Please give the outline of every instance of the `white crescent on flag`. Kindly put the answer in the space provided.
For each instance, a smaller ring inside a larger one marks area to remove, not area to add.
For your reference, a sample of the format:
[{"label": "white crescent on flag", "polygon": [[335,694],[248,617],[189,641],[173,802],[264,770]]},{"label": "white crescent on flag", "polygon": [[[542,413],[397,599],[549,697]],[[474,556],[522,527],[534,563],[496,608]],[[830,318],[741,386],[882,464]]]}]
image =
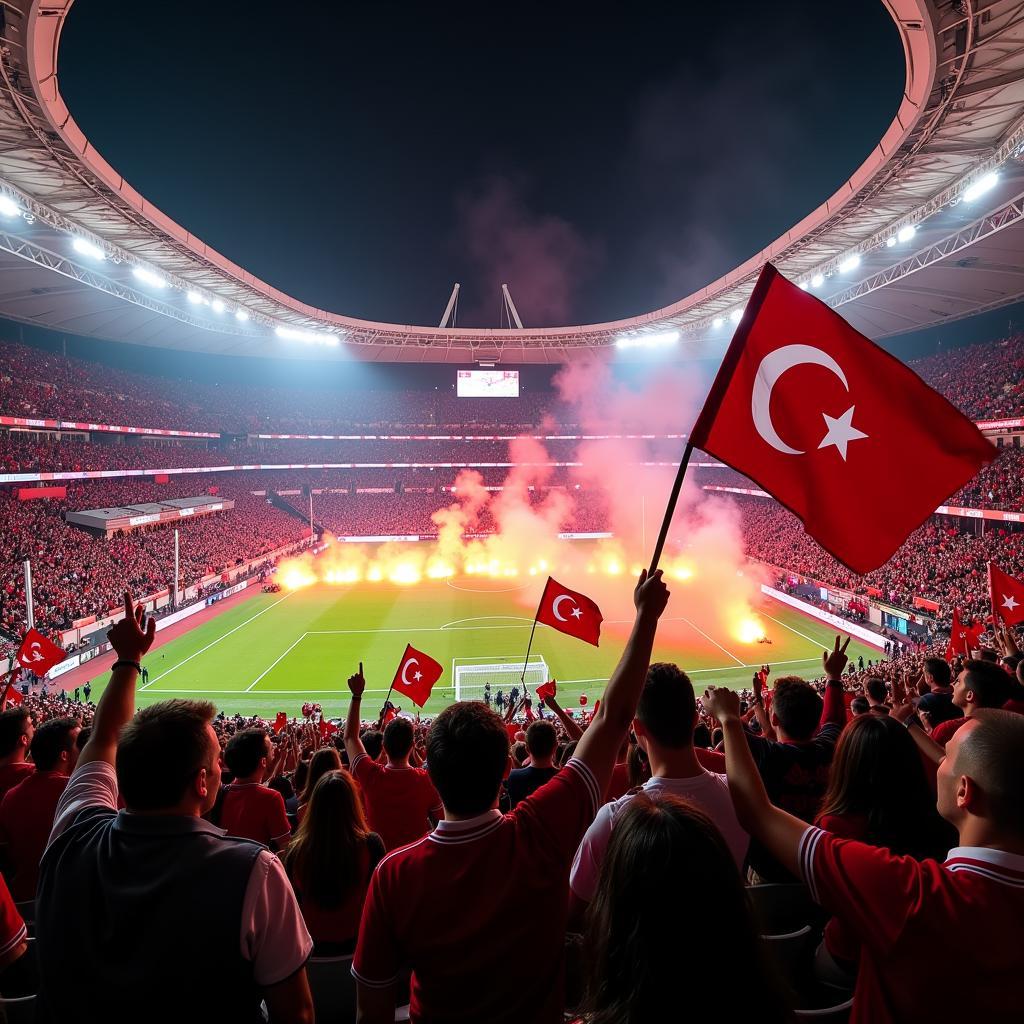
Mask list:
[{"label": "white crescent on flag", "polygon": [[554,615],[559,621],[565,622],[569,620],[559,612],[560,603],[567,600],[573,604],[574,611],[569,614],[578,619],[581,615],[581,611],[569,595],[562,594],[555,598],[552,604],[552,611]]},{"label": "white crescent on flag", "polygon": [[[412,684],[407,675],[408,669],[412,666],[418,664],[418,659],[412,656],[403,664],[401,672],[401,682],[407,686],[411,686]],[[413,681],[419,681],[422,677],[422,673],[417,670],[414,674]]]}]

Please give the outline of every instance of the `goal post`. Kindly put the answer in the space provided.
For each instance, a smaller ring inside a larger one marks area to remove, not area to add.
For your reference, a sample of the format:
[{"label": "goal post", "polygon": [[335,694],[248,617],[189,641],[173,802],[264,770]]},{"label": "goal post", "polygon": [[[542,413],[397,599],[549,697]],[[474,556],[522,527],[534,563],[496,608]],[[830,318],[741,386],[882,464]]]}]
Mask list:
[{"label": "goal post", "polygon": [[536,689],[550,678],[549,669],[542,655],[531,654],[523,677],[523,662],[501,662],[484,659],[456,659],[454,666],[455,701],[474,700],[484,701],[485,686],[489,684],[492,701],[500,689],[506,696],[515,687],[523,694],[524,686],[531,696]]}]

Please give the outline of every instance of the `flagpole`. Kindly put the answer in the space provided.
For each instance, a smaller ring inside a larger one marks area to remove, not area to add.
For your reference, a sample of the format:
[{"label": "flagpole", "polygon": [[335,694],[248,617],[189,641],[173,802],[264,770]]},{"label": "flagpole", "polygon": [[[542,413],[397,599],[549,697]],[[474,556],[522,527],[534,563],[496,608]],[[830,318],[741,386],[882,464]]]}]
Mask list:
[{"label": "flagpole", "polygon": [[693,443],[688,441],[678,469],[654,551],[649,571],[649,575],[654,573],[658,566],[681,490],[682,483],[693,451]]},{"label": "flagpole", "polygon": [[533,622],[532,627],[520,680],[524,690],[525,696],[525,675],[528,665],[528,661],[531,651],[540,610],[543,605],[544,597],[547,590],[547,583],[545,583]]}]

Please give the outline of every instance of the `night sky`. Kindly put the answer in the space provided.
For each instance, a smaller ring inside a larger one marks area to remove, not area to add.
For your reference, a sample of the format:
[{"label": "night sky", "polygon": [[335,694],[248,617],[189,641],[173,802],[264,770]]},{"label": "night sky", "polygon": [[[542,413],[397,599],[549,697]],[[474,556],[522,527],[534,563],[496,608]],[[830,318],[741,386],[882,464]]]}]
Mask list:
[{"label": "night sky", "polygon": [[684,296],[735,266],[803,217],[842,184],[880,138],[898,106],[904,79],[904,60],[894,25],[879,0],[849,3],[613,4],[274,4],[259,2],[83,3],[70,12],[61,45],[60,86],[70,110],[94,145],[141,193],[208,243],[276,287],[334,312],[396,322],[437,324],[454,281],[462,283],[459,325],[499,326],[501,282],[507,281],[526,326],[595,322],[643,312]]}]

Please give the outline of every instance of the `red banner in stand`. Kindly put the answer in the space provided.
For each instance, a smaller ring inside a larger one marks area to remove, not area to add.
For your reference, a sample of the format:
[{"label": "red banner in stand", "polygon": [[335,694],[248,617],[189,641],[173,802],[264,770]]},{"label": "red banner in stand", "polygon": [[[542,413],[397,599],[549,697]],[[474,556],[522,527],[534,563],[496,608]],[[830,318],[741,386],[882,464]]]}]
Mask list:
[{"label": "red banner in stand", "polygon": [[443,673],[442,665],[429,656],[408,644],[392,684],[393,692],[407,697],[422,708],[429,697],[433,687]]},{"label": "red banner in stand", "polygon": [[66,652],[33,628],[26,633],[16,656],[16,660],[19,665],[41,677],[67,657]]},{"label": "red banner in stand", "polygon": [[993,563],[989,561],[989,586],[993,615],[996,621],[1000,620],[1008,626],[1024,622],[1024,583],[1010,576],[1001,570]]}]

